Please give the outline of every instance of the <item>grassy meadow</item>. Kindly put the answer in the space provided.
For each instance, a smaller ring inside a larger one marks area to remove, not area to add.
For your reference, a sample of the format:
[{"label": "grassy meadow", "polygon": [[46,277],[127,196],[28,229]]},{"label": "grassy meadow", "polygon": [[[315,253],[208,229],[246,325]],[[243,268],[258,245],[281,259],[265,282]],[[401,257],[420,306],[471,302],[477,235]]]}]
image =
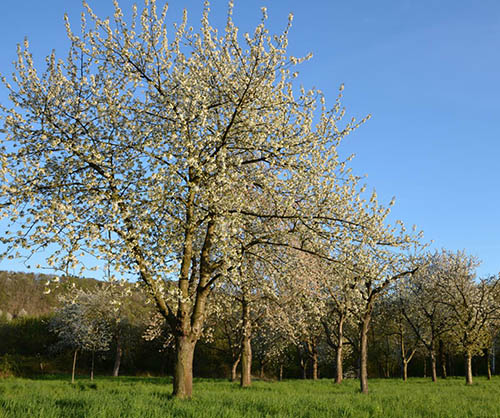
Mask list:
[{"label": "grassy meadow", "polygon": [[188,401],[179,401],[171,398],[171,380],[166,378],[98,377],[92,382],[82,378],[72,385],[67,377],[53,376],[40,379],[7,378],[0,381],[0,417],[41,417],[45,418],[56,417],[135,417],[139,418],[160,417],[315,417],[500,417],[500,377],[496,377],[491,381],[477,377],[474,386],[466,387],[463,378],[452,378],[432,384],[429,379],[413,378],[406,383],[393,379],[388,380],[378,379],[370,380],[370,395],[358,394],[358,380],[347,380],[341,385],[334,385],[331,380],[308,381],[292,380],[281,382],[256,381],[251,388],[241,389],[238,384],[222,380],[196,379],[194,385],[194,398]]}]

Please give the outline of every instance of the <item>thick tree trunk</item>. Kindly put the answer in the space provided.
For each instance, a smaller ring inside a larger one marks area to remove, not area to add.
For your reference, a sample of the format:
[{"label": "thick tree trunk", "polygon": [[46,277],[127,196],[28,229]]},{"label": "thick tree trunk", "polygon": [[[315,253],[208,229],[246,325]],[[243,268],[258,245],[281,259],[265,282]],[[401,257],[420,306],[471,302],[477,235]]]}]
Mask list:
[{"label": "thick tree trunk", "polygon": [[252,355],[251,338],[251,332],[250,309],[248,303],[244,301],[242,307],[243,311],[242,315],[243,323],[243,335],[241,355],[241,376],[240,387],[247,387],[251,386]]},{"label": "thick tree trunk", "polygon": [[180,399],[186,399],[192,397],[192,390],[193,372],[192,368],[193,364],[193,358],[196,340],[187,336],[176,336],[176,355],[174,371],[173,388],[173,396]]},{"label": "thick tree trunk", "polygon": [[306,342],[307,354],[308,356],[311,361],[312,371],[312,376],[311,376],[313,380],[317,380],[318,378],[318,355],[317,351],[316,342],[314,338],[313,338]]},{"label": "thick tree trunk", "polygon": [[113,370],[113,376],[116,377],[119,375],[119,371],[121,363],[122,353],[122,349],[121,340],[119,337],[117,340],[117,344],[115,356],[115,360]]},{"label": "thick tree trunk", "polygon": [[403,381],[406,382],[408,377],[408,371],[407,373],[408,367],[408,362],[409,361],[403,360]]},{"label": "thick tree trunk", "polygon": [[90,379],[92,382],[94,378],[94,374],[95,356],[95,351],[92,351],[91,360],[91,368]]},{"label": "thick tree trunk", "polygon": [[313,380],[318,380],[318,354],[315,348],[312,357],[312,376]]},{"label": "thick tree trunk", "polygon": [[234,382],[236,381],[237,377],[237,368],[240,362],[241,358],[241,354],[239,354],[237,358],[235,360],[232,365],[231,374],[231,381]]},{"label": "thick tree trunk", "polygon": [[467,385],[471,385],[472,383],[472,356],[471,352],[467,352],[466,355],[466,383]]},{"label": "thick tree trunk", "polygon": [[430,350],[431,362],[432,380],[434,382],[438,381],[437,380],[436,360],[436,357],[434,349],[432,349]]},{"label": "thick tree trunk", "polygon": [[76,383],[75,382],[75,373],[76,367],[77,353],[78,351],[77,348],[74,352],[73,362],[72,371],[72,384]]},{"label": "thick tree trunk", "polygon": [[361,327],[360,338],[360,387],[361,393],[366,394],[368,393],[368,374],[367,370],[368,356],[368,349],[367,345],[368,339],[368,333],[371,316],[367,314],[363,319]]},{"label": "thick tree trunk", "polygon": [[338,343],[336,353],[336,374],[335,383],[340,384],[343,379],[343,324],[344,320],[343,315],[339,320],[338,327],[337,332],[338,330]]}]

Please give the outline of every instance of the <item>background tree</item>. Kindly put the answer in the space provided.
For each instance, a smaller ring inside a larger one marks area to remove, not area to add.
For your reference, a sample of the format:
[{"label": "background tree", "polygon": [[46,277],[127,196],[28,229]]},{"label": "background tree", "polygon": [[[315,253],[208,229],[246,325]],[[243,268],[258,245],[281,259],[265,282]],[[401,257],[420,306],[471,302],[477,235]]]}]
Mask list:
[{"label": "background tree", "polygon": [[489,347],[491,340],[490,328],[499,317],[498,313],[500,308],[496,303],[496,298],[500,290],[500,281],[496,276],[476,281],[474,271],[478,264],[477,259],[462,252],[443,251],[438,254],[439,260],[439,273],[440,278],[438,285],[442,302],[448,309],[448,314],[451,322],[450,333],[458,344],[460,349],[466,355],[466,384],[472,384],[472,355],[482,355],[485,348]]},{"label": "background tree", "polygon": [[107,351],[112,338],[109,321],[105,311],[109,308],[102,294],[89,293],[81,290],[76,290],[72,298],[65,301],[63,307],[59,309],[51,320],[50,324],[50,328],[59,338],[59,344],[65,347],[69,347],[74,351],[72,373],[72,382],[74,384],[77,355],[78,351],[87,351],[91,352],[92,359],[90,376],[92,381],[94,374],[94,360],[96,351]]},{"label": "background tree", "polygon": [[424,346],[428,353],[431,360],[431,374],[433,383],[437,381],[437,355],[438,341],[450,328],[450,323],[446,307],[443,305],[439,290],[439,283],[440,279],[438,266],[439,262],[437,254],[428,254],[420,263],[418,271],[411,275],[405,278],[405,281],[398,294],[402,313],[415,334]]},{"label": "background tree", "polygon": [[368,385],[367,381],[368,375],[367,365],[368,359],[368,333],[374,307],[377,300],[391,285],[416,270],[414,258],[414,251],[418,251],[420,235],[408,234],[401,223],[396,227],[385,224],[390,208],[378,207],[376,195],[374,192],[370,200],[373,206],[372,227],[366,232],[358,242],[354,241],[348,254],[356,276],[356,286],[361,296],[361,302],[357,311],[357,319],[360,335],[360,385],[362,393],[368,393]]}]

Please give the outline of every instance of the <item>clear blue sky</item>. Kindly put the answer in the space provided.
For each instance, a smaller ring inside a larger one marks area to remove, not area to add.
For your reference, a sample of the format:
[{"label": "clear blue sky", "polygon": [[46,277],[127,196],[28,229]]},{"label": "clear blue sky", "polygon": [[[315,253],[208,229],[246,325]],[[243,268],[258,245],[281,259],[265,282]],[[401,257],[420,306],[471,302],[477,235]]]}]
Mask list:
[{"label": "clear blue sky", "polygon": [[[294,12],[294,23],[290,38],[290,52],[295,55],[314,54],[314,59],[301,67],[300,80],[307,87],[318,86],[333,100],[340,84],[345,83],[345,103],[348,115],[361,117],[371,112],[374,117],[348,140],[342,151],[357,154],[352,167],[357,174],[367,174],[366,183],[387,201],[396,196],[394,216],[423,229],[427,240],[433,240],[435,248],[464,249],[484,260],[478,272],[483,275],[500,272],[500,173],[500,2],[496,0],[465,1],[461,0],[350,0],[287,0],[235,0],[234,19],[244,32],[251,30],[260,19],[260,6],[267,6],[271,31],[277,32],[285,26],[288,13]],[[0,72],[10,74],[17,44],[27,35],[38,63],[54,48],[63,56],[66,46],[63,13],[67,12],[76,28],[82,8],[80,0],[3,1],[0,17]],[[177,18],[184,7],[188,8],[191,25],[198,26],[203,1],[173,1],[169,3],[172,17]],[[225,19],[227,1],[213,0],[212,22],[222,27]],[[112,0],[88,0],[100,16],[112,14]],[[5,261],[0,263],[0,269],[26,270],[24,265]],[[129,9],[133,1],[121,0],[122,9]],[[0,101],[6,103],[5,93],[2,89]]]}]

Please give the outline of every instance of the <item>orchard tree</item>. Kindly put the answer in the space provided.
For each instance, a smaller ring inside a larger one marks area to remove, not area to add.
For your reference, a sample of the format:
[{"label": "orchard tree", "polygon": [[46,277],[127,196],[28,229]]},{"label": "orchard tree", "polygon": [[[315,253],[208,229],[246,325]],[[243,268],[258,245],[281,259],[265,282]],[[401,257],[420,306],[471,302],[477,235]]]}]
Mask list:
[{"label": "orchard tree", "polygon": [[427,351],[431,361],[431,374],[433,383],[437,381],[437,355],[438,343],[444,336],[451,327],[448,309],[444,304],[439,289],[439,283],[441,279],[439,253],[425,255],[420,261],[418,271],[411,275],[406,277],[403,284],[398,287],[398,295],[401,312],[415,334]]},{"label": "orchard tree", "polygon": [[416,271],[415,256],[420,249],[420,234],[407,233],[403,224],[398,221],[395,227],[385,223],[390,209],[377,205],[375,192],[370,199],[374,202],[373,219],[374,225],[358,242],[354,241],[347,253],[350,259],[350,263],[356,275],[356,286],[360,294],[360,303],[356,311],[356,318],[358,323],[360,335],[360,387],[362,393],[368,393],[368,375],[367,371],[368,361],[368,333],[374,307],[378,298],[388,290],[391,285]]},{"label": "orchard tree", "polygon": [[231,381],[236,381],[237,377],[237,370],[241,360],[242,336],[242,319],[241,304],[238,302],[237,297],[231,288],[224,287],[214,290],[213,295],[216,299],[214,303],[216,307],[211,315],[207,319],[209,325],[215,329],[214,337],[221,339],[231,360]]},{"label": "orchard tree", "polygon": [[112,339],[112,333],[109,319],[110,315],[110,310],[109,301],[102,292],[96,293],[77,289],[62,300],[63,306],[59,309],[51,320],[50,324],[50,328],[60,339],[59,344],[65,347],[70,347],[73,351],[72,382],[74,384],[77,355],[78,351],[90,351],[92,360],[90,376],[92,381],[94,374],[94,361],[96,352],[109,350],[109,346]]},{"label": "orchard tree", "polygon": [[360,305],[360,293],[356,286],[355,274],[347,265],[339,264],[324,265],[324,269],[323,273],[320,277],[321,281],[321,287],[327,298],[321,322],[324,328],[328,345],[335,351],[336,357],[336,372],[335,383],[340,384],[343,379],[343,369],[344,347],[346,338],[345,333],[345,327],[348,321],[350,321]]},{"label": "orchard tree", "polygon": [[500,279],[494,276],[477,280],[475,274],[475,270],[479,264],[478,260],[464,252],[443,251],[437,255],[439,259],[439,275],[440,279],[438,283],[442,304],[448,308],[447,312],[451,323],[450,332],[453,338],[458,344],[459,350],[465,354],[466,362],[466,384],[472,384],[472,355],[482,355],[484,350],[491,345],[491,328],[499,319],[500,307],[496,301],[500,292]]},{"label": "orchard tree", "polygon": [[325,296],[320,289],[321,284],[320,278],[323,273],[321,260],[318,256],[294,249],[290,249],[287,253],[287,270],[284,279],[277,283],[280,288],[280,298],[279,302],[281,311],[278,317],[278,324],[283,330],[283,334],[297,347],[305,378],[307,362],[311,364],[313,381],[318,379],[319,354],[318,350],[320,342],[324,339],[324,330],[321,322],[321,318],[324,311]]},{"label": "orchard tree", "polygon": [[115,356],[112,374],[116,378],[119,374],[120,368],[124,354],[131,351],[139,333],[145,328],[145,319],[151,312],[151,306],[145,306],[146,299],[143,293],[138,290],[136,286],[124,281],[113,280],[109,282],[102,284],[100,288],[96,289],[96,292],[104,293],[104,297],[111,309],[107,309],[109,325],[115,348]]},{"label": "orchard tree", "polygon": [[[114,19],[99,19],[86,3],[80,32],[74,32],[66,18],[66,27],[71,46],[65,59],[57,59],[55,52],[48,56],[46,71],[38,72],[26,41],[19,48],[12,80],[3,79],[13,105],[0,107],[2,126],[0,216],[9,218],[10,226],[2,236],[10,257],[41,249],[50,254],[46,263],[55,268],[83,266],[81,254],[108,261],[119,274],[139,276],[175,335],[176,356],[173,391],[175,397],[186,398],[192,395],[192,364],[195,345],[202,334],[209,294],[213,286],[224,277],[241,248],[233,240],[248,219],[274,218],[303,220],[305,225],[318,219],[339,226],[346,221],[338,191],[351,176],[335,151],[341,139],[360,124],[354,121],[340,125],[344,112],[339,101],[328,109],[321,91],[297,89],[292,81],[297,75],[294,66],[304,61],[287,54],[289,24],[281,35],[271,36],[265,26],[266,12],[252,34],[239,35],[229,6],[227,24],[220,33],[209,24],[209,6],[206,2],[199,32],[187,26],[187,13],[171,34],[166,27],[167,5],[158,13],[155,0],[147,0],[141,12],[134,5],[131,22],[127,22],[116,0]],[[247,195],[253,187],[272,197],[273,206],[255,213]],[[336,201],[336,212],[324,211],[329,196]]]},{"label": "orchard tree", "polygon": [[381,333],[395,340],[395,346],[399,352],[401,369],[401,377],[406,383],[408,376],[408,366],[414,357],[420,345],[420,341],[415,335],[403,314],[403,309],[401,302],[400,293],[404,291],[403,287],[404,281],[396,284],[389,294],[378,303],[377,316],[378,327]]}]

